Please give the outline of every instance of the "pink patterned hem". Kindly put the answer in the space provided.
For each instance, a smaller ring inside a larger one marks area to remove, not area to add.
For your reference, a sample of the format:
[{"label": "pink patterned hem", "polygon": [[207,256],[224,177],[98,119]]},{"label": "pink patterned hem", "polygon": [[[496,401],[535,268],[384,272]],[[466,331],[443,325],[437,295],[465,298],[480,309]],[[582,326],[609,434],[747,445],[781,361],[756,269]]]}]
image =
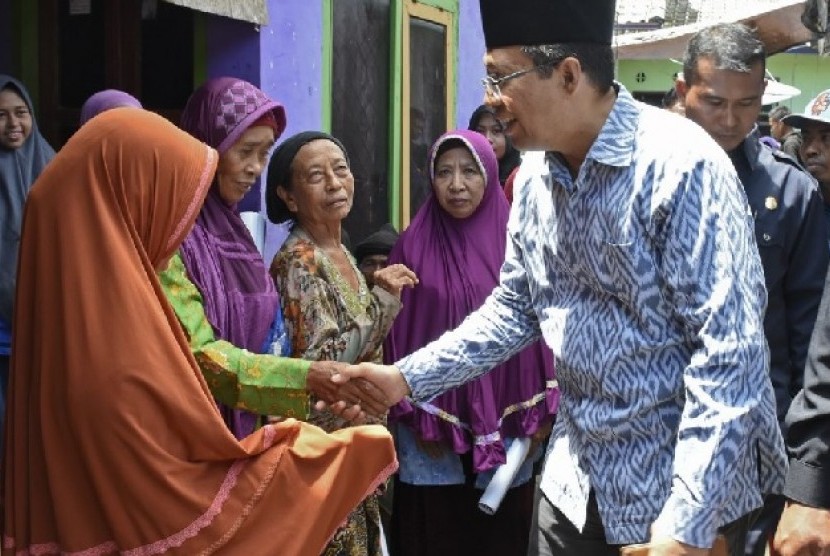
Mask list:
[{"label": "pink patterned hem", "polygon": [[275,437],[276,437],[275,426],[270,424],[268,424],[263,427],[263,445],[266,450],[270,448],[273,444]]},{"label": "pink patterned hem", "polygon": [[[396,472],[399,466],[397,459],[394,460],[394,461],[384,468],[370,485],[366,492],[361,497],[359,503],[366,499],[378,489],[392,474]],[[348,512],[339,525],[332,531],[323,545],[319,548],[318,552],[322,554],[324,550],[332,540],[338,531],[347,525],[349,514],[352,512]]]},{"label": "pink patterned hem", "polygon": [[[125,556],[150,556],[163,553],[173,548],[181,546],[184,542],[197,535],[199,531],[211,524],[230,496],[230,492],[236,484],[240,474],[247,464],[247,460],[238,460],[230,468],[217,494],[208,509],[188,526],[173,535],[155,542],[129,550],[121,551]],[[14,553],[18,556],[38,556],[50,554],[61,554],[67,556],[97,556],[119,552],[117,545],[114,541],[109,541],[85,550],[74,552],[64,552],[58,543],[52,542],[31,545]],[[13,537],[4,536],[4,548],[11,549],[16,545]]]},{"label": "pink patterned hem", "polygon": [[[212,554],[227,543],[229,539],[235,535],[253,508],[260,500],[263,494],[273,478],[285,452],[283,449],[279,454],[262,480],[259,486],[240,513],[238,518],[220,539],[201,552],[200,556]],[[271,446],[276,436],[276,431],[277,425],[273,424],[264,425],[265,432],[263,434],[263,445],[267,447]],[[296,439],[296,430],[294,439]]]},{"label": "pink patterned hem", "polygon": [[194,219],[193,215],[200,210],[204,199],[203,191],[207,189],[212,182],[214,164],[214,160],[218,157],[217,151],[206,145],[207,152],[207,156],[204,167],[199,178],[199,184],[196,193],[188,207],[184,216],[177,226],[168,243],[167,250],[169,250],[175,245],[180,242],[182,233],[189,222]]}]

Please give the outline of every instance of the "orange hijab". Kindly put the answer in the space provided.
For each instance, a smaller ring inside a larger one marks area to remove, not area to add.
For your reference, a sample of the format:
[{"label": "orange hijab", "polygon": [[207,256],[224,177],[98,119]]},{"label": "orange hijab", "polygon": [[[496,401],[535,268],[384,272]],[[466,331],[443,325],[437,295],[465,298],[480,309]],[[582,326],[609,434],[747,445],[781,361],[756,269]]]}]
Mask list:
[{"label": "orange hijab", "polygon": [[3,554],[151,554],[250,553],[316,556],[353,508],[397,467],[391,440],[382,427],[356,427],[331,436],[295,420],[267,426],[239,443],[225,426],[189,348],[188,341],[155,276],[190,231],[213,177],[218,157],[214,151],[160,117],[136,108],[117,108],[99,116],[77,131],[33,186],[24,214],[16,298],[3,479]]}]

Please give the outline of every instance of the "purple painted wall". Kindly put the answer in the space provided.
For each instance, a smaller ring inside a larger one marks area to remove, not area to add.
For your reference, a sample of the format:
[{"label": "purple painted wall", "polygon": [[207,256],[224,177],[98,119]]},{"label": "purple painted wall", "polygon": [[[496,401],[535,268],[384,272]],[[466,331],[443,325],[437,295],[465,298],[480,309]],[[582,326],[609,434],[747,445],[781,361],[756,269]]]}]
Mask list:
[{"label": "purple painted wall", "polygon": [[257,85],[259,81],[260,51],[259,44],[259,34],[255,25],[251,23],[218,16],[208,16],[206,20],[207,54],[207,78],[226,76],[238,77]]},{"label": "purple painted wall", "polygon": [[459,0],[459,17],[458,34],[457,87],[456,118],[457,126],[462,128],[466,126],[472,113],[483,101],[484,91],[480,80],[486,75],[482,59],[485,52],[485,47],[478,0]]},{"label": "purple painted wall", "polygon": [[263,91],[283,104],[286,108],[288,126],[285,132],[284,138],[307,129],[320,129],[322,122],[322,109],[323,103],[321,87],[322,83],[323,29],[322,0],[268,0],[270,24],[261,28],[260,37],[260,85]]},{"label": "purple painted wall", "polygon": [[[259,84],[260,49],[260,34],[254,24],[219,16],[207,16],[205,33],[208,38],[206,46],[207,78],[227,76],[237,77],[257,85]],[[252,190],[239,204],[240,211],[258,211],[260,206],[260,187],[256,184]]]},{"label": "purple painted wall", "polygon": [[[285,105],[288,125],[282,139],[303,130],[321,129],[322,122],[323,6],[323,0],[267,0],[270,23],[258,29],[252,24],[219,17],[209,17],[207,25],[207,65],[208,77],[231,75],[245,79],[257,85],[267,94]],[[483,63],[484,43],[477,0],[459,0],[456,121],[460,127],[465,127],[470,114],[483,100],[483,90],[480,83],[484,73]],[[287,228],[266,223],[264,258],[268,264],[287,234]],[[264,190],[250,192],[242,203],[241,210],[264,210]]]},{"label": "purple painted wall", "polygon": [[[268,26],[262,26],[260,34],[260,86],[264,92],[286,106],[287,126],[283,139],[303,130],[319,130],[322,126],[322,93],[323,21],[323,0],[267,0],[270,22]],[[264,255],[265,260],[268,265],[287,234],[285,226],[274,226],[269,222],[266,227]]]}]

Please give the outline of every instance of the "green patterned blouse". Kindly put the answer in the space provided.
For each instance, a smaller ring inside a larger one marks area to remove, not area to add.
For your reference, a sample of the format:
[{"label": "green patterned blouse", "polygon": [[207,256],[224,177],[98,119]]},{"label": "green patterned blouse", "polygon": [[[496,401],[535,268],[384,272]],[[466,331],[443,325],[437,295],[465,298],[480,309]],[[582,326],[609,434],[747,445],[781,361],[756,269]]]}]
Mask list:
[{"label": "green patterned blouse", "polygon": [[234,346],[227,341],[215,339],[214,331],[206,317],[201,293],[193,282],[188,278],[183,261],[178,253],[171,260],[167,269],[159,274],[163,289],[189,339],[191,349],[213,396],[222,404],[264,415],[278,415],[306,420],[309,413],[309,395],[305,387],[310,361],[258,354]]}]

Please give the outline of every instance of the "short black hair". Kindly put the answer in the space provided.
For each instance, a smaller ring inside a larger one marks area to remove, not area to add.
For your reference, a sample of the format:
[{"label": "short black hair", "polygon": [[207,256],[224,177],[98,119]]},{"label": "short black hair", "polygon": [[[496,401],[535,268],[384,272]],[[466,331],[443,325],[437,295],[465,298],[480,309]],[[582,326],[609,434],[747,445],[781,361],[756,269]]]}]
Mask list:
[{"label": "short black hair", "polygon": [[540,77],[547,78],[551,76],[555,67],[563,60],[568,57],[574,57],[579,61],[583,70],[591,82],[600,93],[605,93],[612,87],[614,78],[614,54],[611,45],[591,43],[557,43],[559,44],[526,46],[521,47],[522,52],[529,56],[538,70]]},{"label": "short black hair", "polygon": [[665,93],[661,101],[661,106],[664,108],[671,108],[680,100],[675,87],[672,87]]},{"label": "short black hair", "polygon": [[791,114],[791,110],[787,106],[779,105],[770,110],[768,116],[770,120],[777,121],[781,121],[785,117]]},{"label": "short black hair", "polygon": [[725,23],[711,26],[700,31],[693,36],[686,49],[683,66],[683,74],[685,82],[691,86],[699,79],[698,68],[698,62],[701,57],[713,61],[716,69],[721,69],[749,73],[756,64],[760,63],[765,71],[765,62],[766,56],[765,47],[754,30],[741,23]]}]

